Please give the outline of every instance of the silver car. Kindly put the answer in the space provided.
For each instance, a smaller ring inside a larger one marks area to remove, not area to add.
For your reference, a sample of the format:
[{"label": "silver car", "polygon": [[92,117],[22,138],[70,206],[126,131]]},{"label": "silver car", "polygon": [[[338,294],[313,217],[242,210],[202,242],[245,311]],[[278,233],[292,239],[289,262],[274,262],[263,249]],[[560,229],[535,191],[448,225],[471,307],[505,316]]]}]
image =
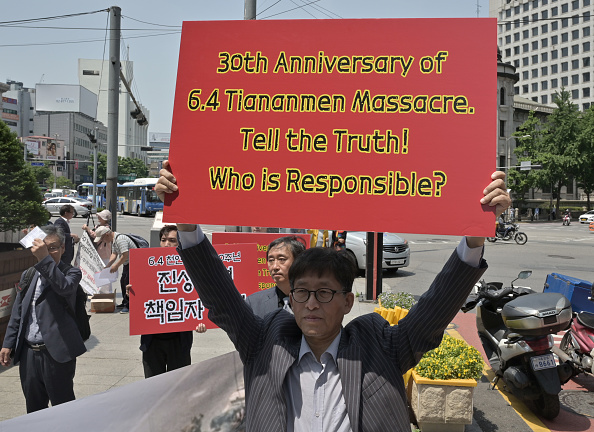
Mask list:
[{"label": "silver car", "polygon": [[580,223],[588,223],[594,221],[594,210],[591,210],[579,216],[579,219]]},{"label": "silver car", "polygon": [[65,205],[69,204],[73,206],[75,211],[74,218],[78,215],[83,216],[87,216],[89,212],[96,213],[96,209],[93,207],[92,202],[81,198],[65,197],[55,197],[47,200],[42,203],[46,208],[52,215],[60,215],[60,208]]},{"label": "silver car", "polygon": [[[408,266],[410,258],[410,250],[408,242],[397,235],[392,233],[383,233],[383,247],[382,268],[395,271],[399,268]],[[346,239],[346,250],[355,258],[357,265],[360,270],[365,270],[366,266],[366,232],[362,232],[348,231]]]}]

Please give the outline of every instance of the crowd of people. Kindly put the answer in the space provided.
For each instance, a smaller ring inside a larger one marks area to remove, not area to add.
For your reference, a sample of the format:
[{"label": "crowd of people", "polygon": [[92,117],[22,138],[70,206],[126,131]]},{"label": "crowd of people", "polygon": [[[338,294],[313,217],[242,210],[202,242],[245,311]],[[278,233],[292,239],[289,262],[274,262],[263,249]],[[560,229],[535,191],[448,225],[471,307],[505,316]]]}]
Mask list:
[{"label": "crowd of people", "polygon": [[[484,237],[464,237],[426,293],[398,326],[391,326],[377,314],[362,315],[343,327],[343,318],[352,308],[354,300],[352,288],[357,269],[344,250],[347,231],[336,231],[330,248],[306,248],[297,237],[290,235],[275,239],[267,248],[267,266],[276,286],[256,293],[243,300],[218,255],[197,224],[166,225],[160,232],[160,247],[176,247],[203,303],[209,310],[209,319],[225,331],[233,342],[243,363],[246,394],[246,429],[259,431],[310,430],[315,427],[324,430],[406,430],[410,427],[402,373],[416,364],[424,353],[438,345],[444,332],[470,291],[487,267],[483,254]],[[70,210],[66,207],[60,217],[65,221],[44,227],[45,239],[36,239],[31,251],[37,259],[31,281],[26,271],[22,277],[0,357],[1,365],[18,364],[28,413],[74,399],[73,380],[77,357],[86,351],[72,315],[63,313],[65,305],[71,307],[82,272],[71,265],[72,257],[67,252],[79,238],[68,229]],[[95,227],[83,226],[84,234],[91,237],[112,273],[121,269],[122,313],[129,311],[129,290],[143,289],[129,284],[129,250],[137,247],[127,236],[113,231],[110,226],[111,214],[104,210],[98,214],[99,224]],[[141,336],[142,360],[146,378],[191,364],[192,332],[175,332]],[[494,207],[498,218],[510,204],[502,173],[496,172],[492,177],[480,202]],[[179,191],[165,161],[156,189],[159,196]],[[196,331],[206,331],[202,325]]]}]

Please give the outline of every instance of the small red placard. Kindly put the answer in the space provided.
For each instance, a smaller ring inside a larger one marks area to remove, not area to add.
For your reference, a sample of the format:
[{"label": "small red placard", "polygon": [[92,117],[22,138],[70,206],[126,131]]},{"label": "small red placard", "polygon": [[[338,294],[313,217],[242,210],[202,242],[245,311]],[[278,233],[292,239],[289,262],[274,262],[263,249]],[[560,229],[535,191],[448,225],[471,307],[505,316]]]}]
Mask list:
[{"label": "small red placard", "polygon": [[[203,306],[179,256],[175,248],[161,248],[131,249],[130,254],[130,282],[132,286],[130,293],[130,335],[163,333],[194,330],[199,323],[204,323],[207,328],[217,328],[207,317],[208,310]],[[256,244],[241,244],[225,245],[215,245],[215,248],[230,273],[239,292],[245,297],[259,290],[256,275]]]}]

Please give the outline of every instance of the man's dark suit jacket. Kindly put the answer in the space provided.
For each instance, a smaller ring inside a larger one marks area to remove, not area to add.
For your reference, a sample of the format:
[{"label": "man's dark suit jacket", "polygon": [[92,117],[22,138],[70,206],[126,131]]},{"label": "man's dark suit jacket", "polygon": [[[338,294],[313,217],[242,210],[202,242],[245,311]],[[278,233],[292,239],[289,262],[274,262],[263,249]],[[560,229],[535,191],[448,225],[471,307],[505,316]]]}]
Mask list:
[{"label": "man's dark suit jacket", "polygon": [[275,311],[279,309],[279,299],[276,290],[276,286],[268,289],[259,291],[251,295],[246,298],[246,302],[251,308],[254,314],[260,317],[263,317],[269,313]]},{"label": "man's dark suit jacket", "polygon": [[28,315],[38,278],[43,275],[41,288],[42,292],[35,304],[35,309],[38,323],[43,340],[49,353],[53,359],[60,363],[64,363],[72,360],[87,351],[74,319],[67,309],[67,304],[74,310],[77,287],[82,277],[81,270],[61,262],[57,266],[52,257],[48,256],[34,266],[37,271],[22,300],[21,293],[17,293],[3,343],[3,347],[13,349],[15,365],[19,363],[23,347],[25,343],[25,322]]},{"label": "man's dark suit jacket", "polygon": [[[425,352],[439,345],[446,327],[454,317],[474,285],[487,268],[483,260],[479,270],[462,262],[455,251],[430,287],[407,316],[398,326],[391,326],[377,313],[359,316],[342,329],[337,361],[350,423],[354,432],[371,431],[410,431],[409,416],[405,402],[406,397],[402,374],[416,364]],[[225,330],[234,344],[244,365],[244,376],[246,392],[246,418],[248,431],[287,431],[287,406],[283,386],[287,372],[298,357],[302,334],[292,314],[280,309],[262,319],[256,316],[238,292],[217,253],[206,239],[196,246],[178,251],[203,303],[209,310],[209,319]]]},{"label": "man's dark suit jacket", "polygon": [[[190,350],[192,346],[193,342],[193,331],[185,331],[183,332],[177,332],[180,336],[181,346],[182,350]],[[146,352],[153,340],[153,334],[148,334],[146,335],[141,335],[140,343],[140,347],[139,347],[142,352]],[[175,333],[166,333],[169,335],[173,335]]]},{"label": "man's dark suit jacket", "polygon": [[64,233],[65,237],[65,251],[62,256],[61,259],[64,263],[71,264],[74,257],[74,246],[73,241],[71,236],[71,232],[69,224],[61,216],[54,223],[54,225],[62,229]]}]

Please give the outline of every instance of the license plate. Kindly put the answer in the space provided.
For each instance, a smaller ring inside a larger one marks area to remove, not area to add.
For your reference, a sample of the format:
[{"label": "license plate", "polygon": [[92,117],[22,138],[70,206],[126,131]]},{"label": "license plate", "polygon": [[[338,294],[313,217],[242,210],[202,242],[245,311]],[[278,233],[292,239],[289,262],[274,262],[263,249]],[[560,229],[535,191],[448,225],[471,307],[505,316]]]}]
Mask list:
[{"label": "license plate", "polygon": [[394,260],[390,260],[389,263],[390,265],[394,265],[403,264],[405,263],[405,259],[398,259]]},{"label": "license plate", "polygon": [[545,369],[554,368],[556,367],[556,365],[553,354],[545,354],[547,355],[536,356],[531,358],[531,362],[533,370],[538,371],[536,370],[541,370]]}]

